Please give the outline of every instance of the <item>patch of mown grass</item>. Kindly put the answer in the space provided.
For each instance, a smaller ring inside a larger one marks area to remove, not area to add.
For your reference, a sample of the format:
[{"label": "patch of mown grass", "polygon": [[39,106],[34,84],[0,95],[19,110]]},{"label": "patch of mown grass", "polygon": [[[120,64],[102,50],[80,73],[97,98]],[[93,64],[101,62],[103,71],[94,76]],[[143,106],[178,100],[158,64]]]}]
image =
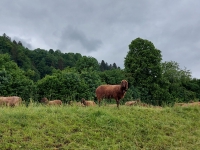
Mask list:
[{"label": "patch of mown grass", "polygon": [[114,107],[105,106],[101,107],[82,107],[72,106],[52,107],[48,107],[40,105],[34,105],[27,107],[23,106],[14,108],[2,107],[0,109],[0,149],[109,149],[113,150],[120,149],[163,149],[198,149],[200,146],[200,126],[199,128],[200,121],[198,118],[200,111],[200,107],[168,107],[160,109],[156,108],[147,108],[136,106],[130,107],[122,106],[118,109]]}]

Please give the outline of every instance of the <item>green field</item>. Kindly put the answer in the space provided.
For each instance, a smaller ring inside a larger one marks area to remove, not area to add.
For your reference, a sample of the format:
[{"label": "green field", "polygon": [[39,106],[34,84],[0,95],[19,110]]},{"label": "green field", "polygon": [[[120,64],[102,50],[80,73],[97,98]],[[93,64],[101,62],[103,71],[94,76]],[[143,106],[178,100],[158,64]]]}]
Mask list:
[{"label": "green field", "polygon": [[160,109],[161,108],[146,108],[138,106],[129,107],[121,105],[119,109],[109,106],[82,107],[74,106],[50,107],[33,104],[29,107],[21,106],[13,108],[5,107],[0,107],[0,150],[16,150],[20,149],[29,150],[56,149],[63,150],[67,149],[104,150],[110,149],[111,150],[148,150],[196,150],[200,149],[200,121],[199,117],[200,111],[200,107],[168,107]]}]

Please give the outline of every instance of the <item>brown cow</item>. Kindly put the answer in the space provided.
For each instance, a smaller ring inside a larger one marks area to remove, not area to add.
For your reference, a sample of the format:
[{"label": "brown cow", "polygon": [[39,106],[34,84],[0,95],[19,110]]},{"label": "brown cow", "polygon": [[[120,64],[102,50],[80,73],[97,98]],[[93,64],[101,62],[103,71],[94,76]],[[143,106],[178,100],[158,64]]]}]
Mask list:
[{"label": "brown cow", "polygon": [[41,99],[41,103],[43,103],[47,105],[56,105],[54,106],[58,105],[60,105],[58,106],[62,105],[62,101],[60,100],[52,100],[50,101],[45,97]]},{"label": "brown cow", "polygon": [[81,104],[83,104],[85,106],[95,106],[97,104],[93,101],[91,101],[85,100],[83,97],[81,100]]},{"label": "brown cow", "polygon": [[119,104],[120,98],[121,100],[124,96],[128,88],[128,82],[126,80],[122,80],[120,85],[99,85],[101,86],[97,87],[96,92],[96,96],[98,100],[99,104],[100,107],[100,101],[104,98],[114,98],[116,100],[117,106],[119,109]]},{"label": "brown cow", "polygon": [[22,102],[22,101],[21,97],[15,96],[11,96],[7,97],[0,97],[0,105],[11,106],[12,107],[20,105]]}]

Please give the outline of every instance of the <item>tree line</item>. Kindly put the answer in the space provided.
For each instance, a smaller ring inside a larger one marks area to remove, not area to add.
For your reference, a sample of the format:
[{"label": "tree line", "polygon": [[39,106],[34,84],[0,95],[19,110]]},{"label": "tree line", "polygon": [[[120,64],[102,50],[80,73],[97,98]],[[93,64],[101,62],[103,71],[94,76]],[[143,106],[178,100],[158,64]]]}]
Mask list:
[{"label": "tree line", "polygon": [[24,46],[20,41],[11,40],[11,38],[4,33],[0,38],[0,95],[3,96],[17,95],[22,97],[27,103],[32,99],[36,102],[45,96],[49,99],[61,99],[64,103],[73,100],[80,101],[81,98],[90,99],[95,99],[95,89],[102,84],[118,84],[125,78],[129,83],[129,88],[124,98],[121,102],[123,103],[127,101],[140,98],[142,102],[143,102],[155,105],[171,105],[176,102],[187,102],[191,100],[198,100],[200,97],[200,80],[195,78],[191,78],[191,72],[188,70],[180,68],[178,63],[173,61],[167,62],[162,62],[162,58],[161,51],[155,48],[153,43],[145,39],[137,38],[130,43],[128,52],[124,60],[124,69],[122,69],[114,63],[109,65],[103,60],[99,63],[95,58],[87,56],[83,56],[79,53],[63,53],[59,50],[46,50],[38,48],[34,50],[30,50]]}]

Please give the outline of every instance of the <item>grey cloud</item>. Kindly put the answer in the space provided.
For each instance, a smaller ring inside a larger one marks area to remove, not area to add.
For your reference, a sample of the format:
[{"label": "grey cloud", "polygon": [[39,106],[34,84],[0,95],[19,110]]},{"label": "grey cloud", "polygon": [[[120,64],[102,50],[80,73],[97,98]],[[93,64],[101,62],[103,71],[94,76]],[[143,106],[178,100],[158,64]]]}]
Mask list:
[{"label": "grey cloud", "polygon": [[47,49],[59,49],[63,52],[78,52],[85,55],[89,55],[94,57],[100,62],[102,59],[110,64],[115,63],[123,69],[124,59],[129,50],[128,47],[132,40],[138,37],[151,41],[162,53],[163,61],[175,61],[179,63],[181,67],[185,67],[191,71],[193,75],[200,78],[200,72],[198,67],[200,64],[199,54],[200,44],[200,37],[199,33],[200,27],[200,8],[199,10],[200,1],[188,1],[184,0],[180,1],[167,0],[161,0],[157,1],[153,0],[128,0],[124,1],[118,0],[103,0],[99,1],[87,0],[64,0],[33,0],[35,1],[27,0],[8,0],[0,0],[0,34],[6,33],[9,37],[14,37],[28,47]]},{"label": "grey cloud", "polygon": [[63,32],[61,36],[62,42],[61,40],[60,46],[64,48],[65,46],[67,47],[69,45],[76,44],[80,44],[85,50],[86,51],[88,52],[95,51],[101,46],[102,42],[103,41],[93,38],[88,38],[84,32],[80,30],[70,26],[68,26]]}]

